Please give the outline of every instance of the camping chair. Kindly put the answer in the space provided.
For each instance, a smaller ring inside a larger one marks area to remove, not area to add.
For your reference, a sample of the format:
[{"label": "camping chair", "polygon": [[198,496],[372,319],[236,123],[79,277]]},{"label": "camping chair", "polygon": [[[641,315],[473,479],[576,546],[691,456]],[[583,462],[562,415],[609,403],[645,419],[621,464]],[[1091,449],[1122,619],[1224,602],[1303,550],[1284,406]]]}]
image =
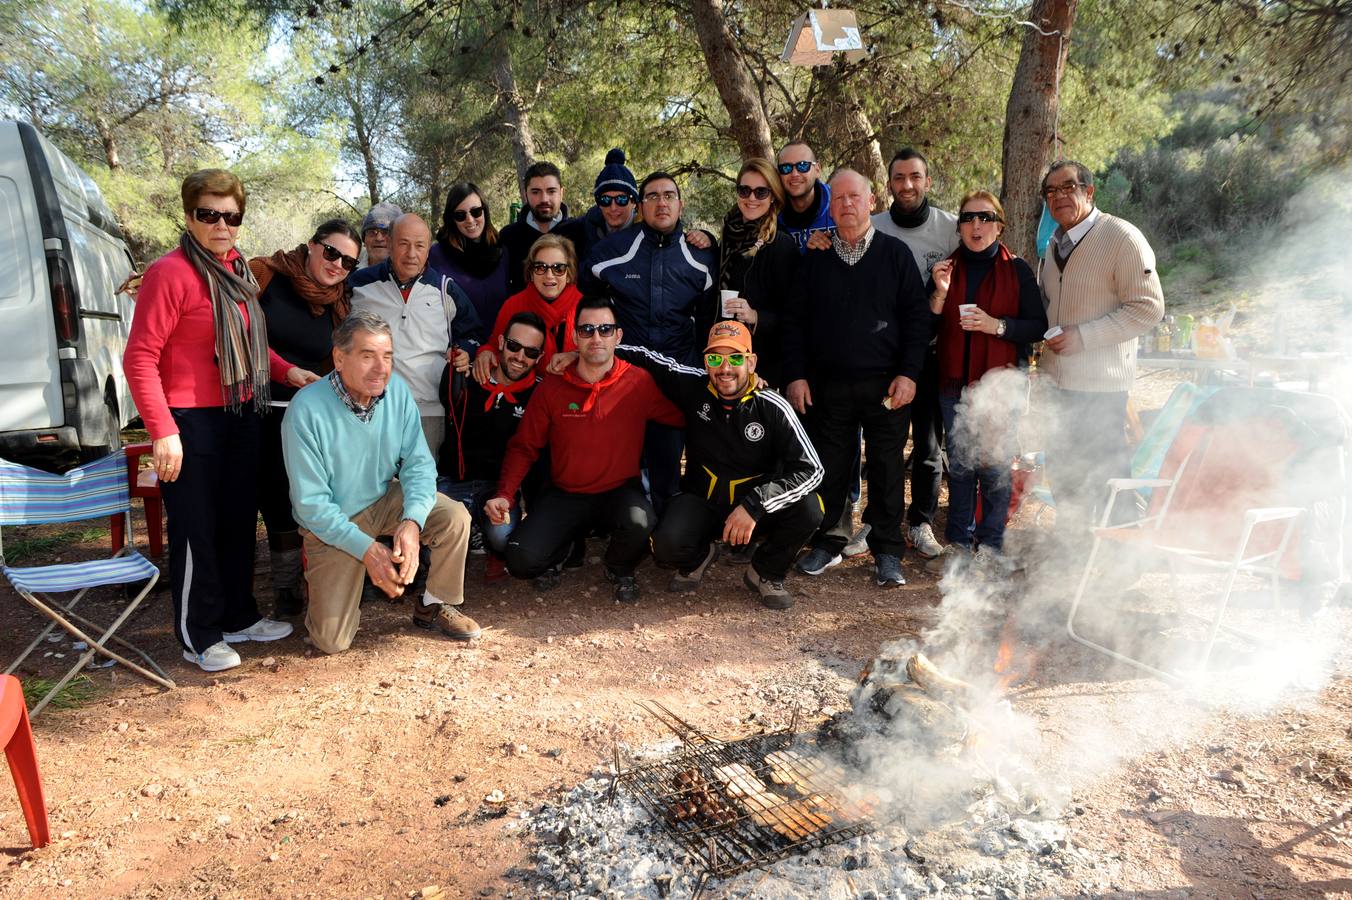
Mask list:
[{"label": "camping chair", "polygon": [[[1294,494],[1296,475],[1322,464],[1321,450],[1342,442],[1342,436],[1310,421],[1327,413],[1328,398],[1246,389],[1224,389],[1203,402],[1179,428],[1165,456],[1158,478],[1110,479],[1110,500],[1100,521],[1067,617],[1067,631],[1075,641],[1174,682],[1179,675],[1084,637],[1075,626],[1097,560],[1106,545],[1143,549],[1168,560],[1172,586],[1179,566],[1224,573],[1224,583],[1197,665],[1197,674],[1206,671],[1220,628],[1253,641],[1253,637],[1221,623],[1241,571],[1270,578],[1274,605],[1279,605],[1281,580],[1300,578],[1300,552],[1292,542],[1310,504],[1310,497]],[[1114,506],[1143,488],[1151,491],[1145,515],[1136,521],[1109,527]],[[1278,505],[1278,500],[1300,500],[1302,505]]]},{"label": "camping chair", "polygon": [[[5,672],[12,673],[58,626],[87,645],[74,664],[31,710],[33,717],[98,653],[120,663],[146,678],[169,689],[176,685],[145,652],[116,636],[116,632],[152,590],[160,575],[156,566],[131,548],[124,548],[109,558],[76,563],[18,568],[6,565],[0,540],[0,566],[11,585],[28,602],[51,621]],[[0,459],[0,526],[65,523],[124,514],[130,534],[130,505],[125,457],[119,452],[61,475],[38,471]],[[74,609],[92,587],[132,584],[145,583],[111,624],[107,628],[81,616]],[[140,665],[107,646],[110,641],[141,657],[150,668]],[[49,595],[76,592],[67,604],[58,602]]]}]

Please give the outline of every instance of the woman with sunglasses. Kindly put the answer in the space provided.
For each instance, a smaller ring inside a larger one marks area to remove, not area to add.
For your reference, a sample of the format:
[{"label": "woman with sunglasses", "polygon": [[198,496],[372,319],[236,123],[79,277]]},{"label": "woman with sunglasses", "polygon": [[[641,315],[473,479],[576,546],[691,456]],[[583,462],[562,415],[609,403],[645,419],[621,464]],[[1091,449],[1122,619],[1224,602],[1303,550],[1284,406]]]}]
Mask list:
[{"label": "woman with sunglasses", "polygon": [[541,317],[546,326],[546,339],[540,359],[539,371],[543,372],[553,354],[562,350],[575,350],[577,346],[573,329],[573,313],[582,295],[575,285],[577,273],[577,259],[572,241],[555,234],[546,234],[537,239],[528,252],[524,267],[527,288],[507,299],[499,312],[490,337],[478,351],[474,368],[474,377],[481,384],[487,384],[493,366],[498,362],[495,349],[514,315],[529,311]]},{"label": "woman with sunglasses", "polygon": [[170,571],[176,636],[184,647],[184,659],[209,672],[241,665],[232,643],[278,640],[292,633],[292,625],[262,618],[252,590],[256,536],[256,493],[261,425],[270,400],[269,379],[283,382],[294,367],[268,349],[266,324],[255,279],[235,245],[246,207],[246,195],[239,178],[224,169],[207,169],[190,174],[180,186],[186,226],[177,248],[151,264],[143,278],[124,357],[124,369],[133,398],[153,442],[153,461],[168,517]]},{"label": "woman with sunglasses", "polygon": [[471,181],[455,184],[449,191],[441,225],[428,257],[427,265],[430,270],[449,277],[465,292],[474,306],[480,322],[495,322],[504,301],[509,295],[506,253],[498,241],[498,233],[491,222],[490,211],[479,188]]},{"label": "woman with sunglasses", "polygon": [[758,352],[757,375],[770,385],[781,389],[780,317],[781,305],[793,286],[800,260],[795,241],[778,226],[778,216],[787,201],[773,163],[761,158],[752,158],[742,166],[737,178],[736,203],[725,217],[720,248],[719,288],[738,292],[736,297],[723,302],[719,317],[735,319],[745,324],[754,334]]},{"label": "woman with sunglasses", "polygon": [[259,509],[267,529],[274,597],[273,614],[279,618],[297,616],[303,611],[302,542],[290,505],[289,484],[282,452],[281,424],[284,407],[298,389],[332,370],[332,333],[349,313],[351,292],[346,276],[357,267],[362,242],[356,229],[341,219],[323,222],[305,245],[249,260],[249,267],[260,287],[259,303],[266,316],[269,348],[291,365],[285,384],[272,386],[273,409],[264,417],[261,436]]},{"label": "woman with sunglasses", "polygon": [[[958,217],[959,248],[933,267],[929,298],[939,335],[940,406],[946,432],[949,466],[949,508],[945,552],[926,565],[932,571],[941,571],[955,556],[977,552],[979,557],[997,557],[1001,551],[1010,500],[1010,463],[1018,455],[1017,424],[1023,392],[1012,388],[1010,398],[987,373],[1027,365],[1032,344],[1041,339],[1048,325],[1035,275],[1026,261],[1014,256],[1000,240],[1004,229],[1003,207],[993,194],[980,189],[963,196]],[[981,493],[982,517],[976,522],[977,489]],[[980,382],[987,386],[978,396],[967,388]]]}]

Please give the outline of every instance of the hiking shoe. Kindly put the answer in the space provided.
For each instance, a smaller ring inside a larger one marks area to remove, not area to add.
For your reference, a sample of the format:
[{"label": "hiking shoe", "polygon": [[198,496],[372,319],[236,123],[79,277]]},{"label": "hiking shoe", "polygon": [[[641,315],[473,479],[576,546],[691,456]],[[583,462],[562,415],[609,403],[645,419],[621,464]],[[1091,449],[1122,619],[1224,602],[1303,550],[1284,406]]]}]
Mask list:
[{"label": "hiking shoe", "polygon": [[693,569],[687,572],[679,572],[671,577],[667,589],[670,593],[692,593],[697,590],[706,571],[719,556],[719,542],[710,542],[708,550],[700,563]]},{"label": "hiking shoe", "polygon": [[790,608],[794,605],[795,599],[785,587],[783,579],[767,579],[759,575],[752,566],[747,566],[742,580],[745,586],[758,593],[760,603],[767,608],[781,610]]},{"label": "hiking shoe", "polygon": [[615,585],[614,595],[616,600],[623,603],[636,603],[640,596],[640,589],[634,575],[620,575],[612,572],[608,567],[604,571],[606,580]]},{"label": "hiking shoe", "polygon": [[943,575],[953,566],[961,564],[971,559],[972,553],[971,548],[955,543],[951,543],[942,549],[941,553],[923,564],[926,571],[933,574]]},{"label": "hiking shoe", "polygon": [[979,568],[989,573],[997,575],[1008,575],[1014,572],[1015,566],[1010,558],[1006,556],[998,549],[983,545],[977,549],[973,557],[973,562]]},{"label": "hiking shoe", "polygon": [[872,527],[868,524],[863,524],[854,533],[842,551],[842,557],[851,558],[868,552],[867,538]]},{"label": "hiking shoe", "polygon": [[558,586],[561,580],[562,571],[559,566],[555,566],[548,569],[533,579],[533,586],[537,591],[544,592],[552,590]]},{"label": "hiking shoe", "polygon": [[503,558],[496,555],[489,555],[486,563],[485,576],[485,582],[489,584],[497,583],[507,579],[510,577]]},{"label": "hiking shoe", "polygon": [[903,573],[901,559],[895,555],[878,552],[875,556],[875,573],[877,586],[885,588],[891,588],[907,584]]},{"label": "hiking shoe", "polygon": [[459,612],[458,608],[442,603],[436,603],[429,605],[420,602],[415,605],[412,620],[414,625],[427,630],[434,630],[455,640],[468,641],[481,636],[482,630],[477,621]]},{"label": "hiking shoe", "polygon": [[585,537],[577,537],[574,542],[571,551],[562,566],[566,569],[577,569],[583,567],[586,561],[587,545]]},{"label": "hiking shoe", "polygon": [[755,544],[751,543],[736,545],[731,545],[724,543],[720,556],[733,566],[744,566],[749,564],[754,554]]},{"label": "hiking shoe", "polygon": [[289,623],[281,622],[266,618],[262,618],[252,625],[241,631],[224,633],[223,638],[226,643],[237,643],[249,641],[265,642],[278,640],[289,636],[293,631],[293,626]]},{"label": "hiking shoe", "polygon": [[482,555],[487,552],[484,535],[482,531],[477,526],[472,528],[468,543],[468,552],[473,555]]},{"label": "hiking shoe", "polygon": [[908,542],[918,555],[927,559],[937,558],[943,551],[943,547],[936,538],[931,525],[927,523],[910,527],[907,532]]},{"label": "hiking shoe", "polygon": [[804,574],[814,576],[822,574],[825,570],[839,564],[842,560],[841,556],[819,548],[813,548],[797,562],[797,569]]},{"label": "hiking shoe", "polygon": [[195,653],[190,650],[183,650],[183,660],[195,664],[205,672],[216,672],[230,669],[241,665],[241,660],[237,652],[224,641],[220,641],[210,646],[200,653]]}]

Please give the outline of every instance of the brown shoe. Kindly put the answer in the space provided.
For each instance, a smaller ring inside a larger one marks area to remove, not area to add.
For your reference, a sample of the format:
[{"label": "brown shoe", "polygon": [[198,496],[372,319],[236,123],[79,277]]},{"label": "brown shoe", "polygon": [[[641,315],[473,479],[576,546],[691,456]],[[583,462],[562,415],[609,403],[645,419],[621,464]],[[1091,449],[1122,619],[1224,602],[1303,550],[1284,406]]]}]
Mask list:
[{"label": "brown shoe", "polygon": [[413,624],[421,628],[439,631],[450,638],[463,641],[473,640],[481,635],[482,629],[476,621],[460,613],[457,607],[446,604],[437,604],[427,605],[417,602],[412,617]]}]

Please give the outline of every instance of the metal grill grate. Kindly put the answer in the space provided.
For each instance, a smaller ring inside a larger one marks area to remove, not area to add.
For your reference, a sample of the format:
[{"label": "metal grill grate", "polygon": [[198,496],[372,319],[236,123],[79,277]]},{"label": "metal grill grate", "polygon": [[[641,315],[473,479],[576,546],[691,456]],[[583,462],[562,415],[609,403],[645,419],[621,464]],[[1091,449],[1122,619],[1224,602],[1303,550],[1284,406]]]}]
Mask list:
[{"label": "metal grill grate", "polygon": [[797,710],[787,730],[724,742],[703,733],[658,703],[639,705],[673,730],[686,746],[667,759],[623,771],[618,769],[612,791],[619,785],[630,791],[675,840],[700,860],[704,870],[697,896],[710,876],[721,878],[768,865],[794,854],[848,840],[878,828],[873,815],[875,804],[851,789],[844,769],[819,755],[811,736],[797,734]]}]

